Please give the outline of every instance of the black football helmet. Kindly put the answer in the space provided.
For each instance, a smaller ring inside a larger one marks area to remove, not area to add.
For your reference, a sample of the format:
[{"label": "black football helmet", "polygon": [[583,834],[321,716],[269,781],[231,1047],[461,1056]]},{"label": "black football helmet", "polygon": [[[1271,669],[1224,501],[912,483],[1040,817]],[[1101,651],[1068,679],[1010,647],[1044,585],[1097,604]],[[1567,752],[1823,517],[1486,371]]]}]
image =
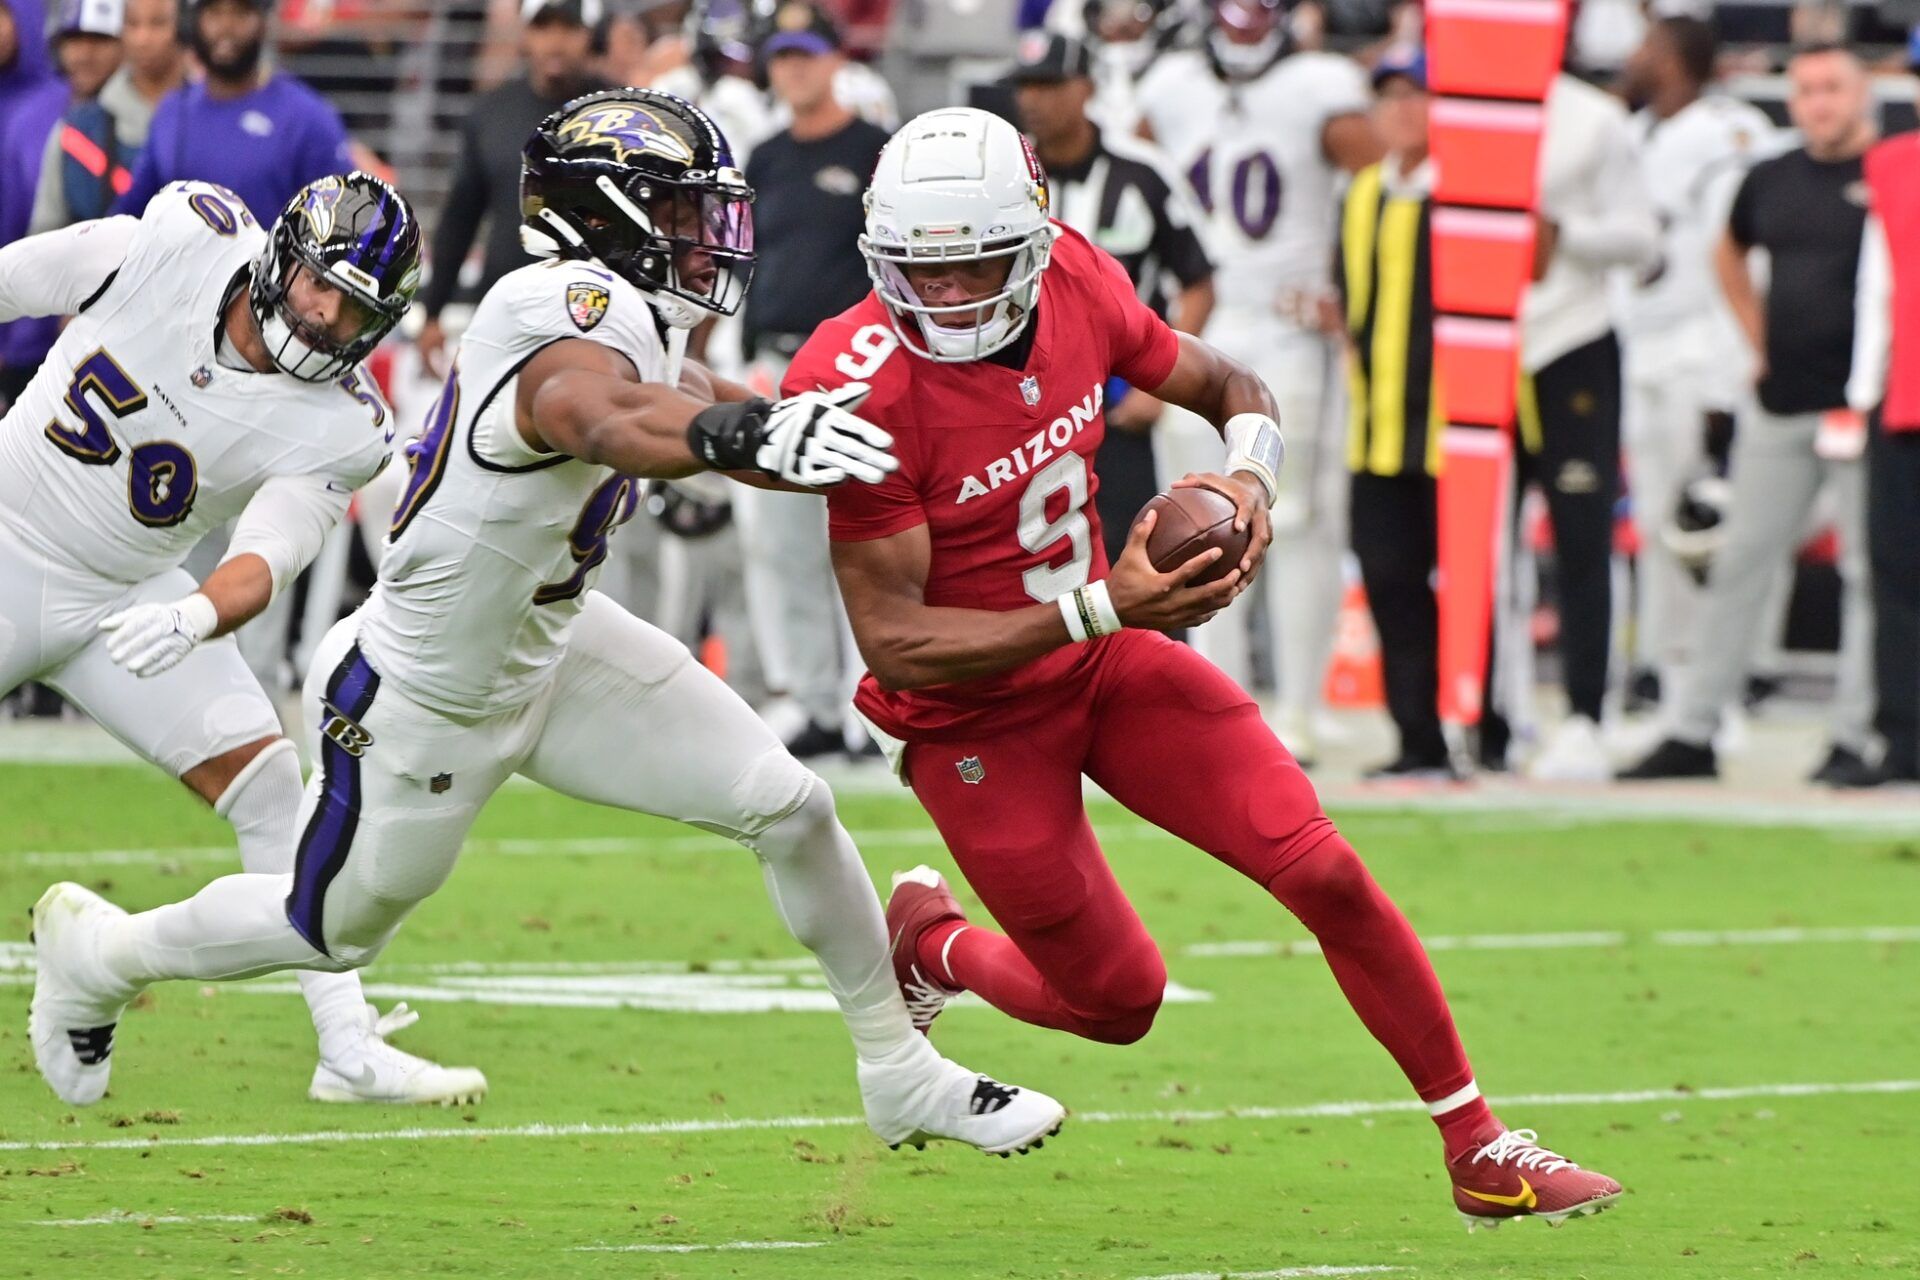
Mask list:
[{"label": "black football helmet", "polygon": [[1715,474],[1701,474],[1684,483],[1674,509],[1658,535],[1664,545],[1698,585],[1705,585],[1709,578],[1714,560],[1726,541],[1728,532],[1727,521],[1731,506],[1731,486],[1725,478]]},{"label": "black football helmet", "polygon": [[1234,82],[1255,79],[1292,50],[1287,27],[1288,0],[1210,0],[1210,17],[1205,46],[1216,73],[1221,79]]},{"label": "black football helmet", "polygon": [[619,88],[577,98],[545,119],[524,148],[521,187],[523,245],[535,256],[594,259],[644,292],[664,324],[690,329],[707,315],[732,315],[743,302],[754,262],[751,204],[753,196],[721,132],[703,111],[674,95],[651,89]]},{"label": "black football helmet", "polygon": [[[419,223],[406,199],[385,180],[357,171],[319,179],[300,189],[272,225],[249,284],[249,304],[276,366],[297,379],[318,383],[340,378],[362,362],[402,319],[412,303],[421,276]],[[289,304],[288,289],[301,266],[345,295],[346,313],[358,320],[344,340],[309,324]]]}]

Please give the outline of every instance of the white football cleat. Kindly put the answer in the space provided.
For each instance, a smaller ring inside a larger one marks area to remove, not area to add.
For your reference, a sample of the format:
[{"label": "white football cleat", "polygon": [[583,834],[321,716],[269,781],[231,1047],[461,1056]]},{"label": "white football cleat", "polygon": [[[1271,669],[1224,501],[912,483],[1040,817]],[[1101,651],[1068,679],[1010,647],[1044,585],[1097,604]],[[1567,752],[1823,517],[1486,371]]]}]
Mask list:
[{"label": "white football cleat", "polygon": [[314,1101],[337,1103],[434,1104],[446,1107],[476,1104],[486,1095],[489,1086],[483,1073],[472,1067],[444,1067],[391,1046],[384,1038],[413,1024],[420,1017],[402,1002],[382,1017],[371,1003],[363,1007],[363,1034],[346,1055],[336,1059],[323,1058],[316,1067],[307,1096]]},{"label": "white football cleat", "polygon": [[31,910],[37,972],[29,1017],[30,1036],[39,1070],[53,1091],[69,1105],[86,1106],[99,1101],[108,1088],[115,1027],[135,990],[107,978],[98,958],[98,926],[102,920],[124,917],[125,912],[81,885],[65,882],[50,886]]},{"label": "white football cleat", "polygon": [[1528,776],[1539,781],[1594,783],[1610,781],[1613,776],[1613,768],[1608,758],[1599,728],[1591,718],[1572,714],[1556,728],[1544,749],[1532,764]]},{"label": "white football cleat", "polygon": [[931,1140],[955,1140],[1001,1158],[1041,1147],[1045,1138],[1058,1133],[1067,1115],[1064,1107],[1052,1098],[1033,1090],[1002,1084],[941,1057],[924,1038],[918,1036],[902,1058],[888,1063],[859,1063],[858,1076],[869,1127],[893,1149],[906,1144],[922,1149]]}]

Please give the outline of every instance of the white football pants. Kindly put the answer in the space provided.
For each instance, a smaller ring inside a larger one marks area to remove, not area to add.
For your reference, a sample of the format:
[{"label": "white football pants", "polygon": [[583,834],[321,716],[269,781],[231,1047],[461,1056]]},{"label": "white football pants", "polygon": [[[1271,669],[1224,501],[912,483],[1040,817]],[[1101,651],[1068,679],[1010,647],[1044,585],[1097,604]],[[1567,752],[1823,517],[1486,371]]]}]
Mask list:
[{"label": "white football pants", "polygon": [[303,699],[317,721],[316,763],[301,809],[301,833],[293,875],[237,875],[214,881],[188,900],[126,918],[107,932],[101,950],[109,971],[132,987],[171,978],[233,979],[291,968],[342,970],[366,965],[388,944],[409,912],[448,879],[473,820],[494,792],[515,772],[578,799],[672,818],[734,839],[759,855],[770,896],[789,931],[819,959],[863,1056],[881,1056],[913,1034],[893,976],[879,902],[824,783],[790,756],[754,712],[675,640],[596,593],[589,594],[552,681],[527,704],[477,720],[454,720],[413,701],[371,667],[355,644],[356,617],[338,623],[320,647]]}]

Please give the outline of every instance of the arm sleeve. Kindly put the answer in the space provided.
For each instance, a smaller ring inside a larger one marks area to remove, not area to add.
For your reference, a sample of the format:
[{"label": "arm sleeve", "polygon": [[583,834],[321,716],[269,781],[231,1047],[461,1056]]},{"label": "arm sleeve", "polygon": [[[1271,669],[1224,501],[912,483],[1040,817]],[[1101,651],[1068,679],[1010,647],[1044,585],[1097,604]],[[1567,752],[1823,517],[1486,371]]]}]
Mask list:
[{"label": "arm sleeve", "polygon": [[0,248],[0,322],[28,316],[59,316],[75,314],[102,290],[125,259],[139,222],[136,218],[121,216],[76,224]]},{"label": "arm sleeve", "polygon": [[1595,166],[1587,179],[1585,207],[1563,213],[1547,210],[1559,226],[1559,249],[1571,256],[1602,266],[1638,266],[1652,260],[1660,250],[1659,225],[1625,120],[1609,116]]},{"label": "arm sleeve", "polygon": [[[431,247],[430,275],[421,299],[426,316],[438,317],[457,290],[460,268],[473,244],[483,217],[487,214],[489,190],[471,120],[462,130],[462,146],[456,170]],[[494,216],[509,216],[503,211],[495,211]]]},{"label": "arm sleeve", "polygon": [[260,556],[269,566],[275,596],[289,585],[319,552],[327,536],[346,512],[353,496],[330,483],[324,475],[273,476],[258,489],[239,516],[222,564],[246,553]]},{"label": "arm sleeve", "polygon": [[56,124],[49,134],[39,169],[39,178],[34,198],[28,232],[35,235],[58,229],[73,221],[68,215],[63,179],[61,138],[65,125],[63,121]]},{"label": "arm sleeve", "polygon": [[1865,414],[1879,405],[1885,394],[1891,339],[1892,278],[1888,247],[1881,219],[1870,214],[1865,222],[1856,285],[1854,344],[1846,396],[1850,407]]},{"label": "arm sleeve", "polygon": [[1123,267],[1110,255],[1090,245],[1089,250],[1095,255],[1101,283],[1109,295],[1108,306],[1102,310],[1110,319],[1110,373],[1132,385],[1150,391],[1165,382],[1178,359],[1179,341],[1176,332],[1140,299]]},{"label": "arm sleeve", "polygon": [[[886,358],[867,375],[874,389],[857,413],[892,433],[901,467],[877,486],[848,481],[827,492],[830,540],[844,542],[870,541],[890,536],[928,522],[897,412],[889,412],[889,403],[897,403]],[[830,323],[815,331],[790,364],[780,386],[782,397],[811,390],[836,388],[853,379],[835,367],[837,357],[848,351],[852,333],[845,324]]]}]

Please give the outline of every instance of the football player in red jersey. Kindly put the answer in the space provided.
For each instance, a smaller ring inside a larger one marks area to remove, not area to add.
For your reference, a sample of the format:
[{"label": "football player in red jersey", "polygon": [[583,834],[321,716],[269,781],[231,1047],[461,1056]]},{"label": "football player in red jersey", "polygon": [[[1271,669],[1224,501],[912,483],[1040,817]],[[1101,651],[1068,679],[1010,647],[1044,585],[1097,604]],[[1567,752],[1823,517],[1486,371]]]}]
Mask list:
[{"label": "football player in red jersey", "polygon": [[[1312,787],[1248,695],[1202,658],[1160,633],[1196,623],[1230,602],[1260,567],[1281,451],[1271,393],[1250,371],[1190,336],[1176,334],[1142,304],[1117,262],[1049,218],[1042,172],[1011,125],[980,111],[929,112],[906,125],[884,150],[871,185],[864,251],[876,290],[815,333],[790,366],[785,392],[869,382],[863,415],[893,433],[900,469],[883,484],[836,489],[828,499],[835,570],[868,668],[855,703],[932,816],[963,872],[1004,933],[969,922],[938,875],[924,867],[897,877],[889,912],[898,977],[923,1028],[952,994],[967,990],[1021,1020],[1116,1044],[1138,1040],[1152,1024],[1167,981],[1163,960],[1100,853],[1081,800],[1083,773],[1131,810],[1249,876],[1307,924],[1359,1017],[1399,1064],[1441,1128],[1456,1206],[1472,1227],[1530,1214],[1554,1223],[1612,1205],[1622,1189],[1500,1124],[1480,1095],[1438,981],[1413,931],[1321,809]],[[1146,517],[1109,570],[1091,503],[1106,384],[1114,376],[1220,424],[1229,446],[1228,473],[1181,479],[1228,496],[1253,535],[1242,563],[1209,587],[1188,581],[1220,554],[1212,550],[1164,574],[1148,562]]]}]

